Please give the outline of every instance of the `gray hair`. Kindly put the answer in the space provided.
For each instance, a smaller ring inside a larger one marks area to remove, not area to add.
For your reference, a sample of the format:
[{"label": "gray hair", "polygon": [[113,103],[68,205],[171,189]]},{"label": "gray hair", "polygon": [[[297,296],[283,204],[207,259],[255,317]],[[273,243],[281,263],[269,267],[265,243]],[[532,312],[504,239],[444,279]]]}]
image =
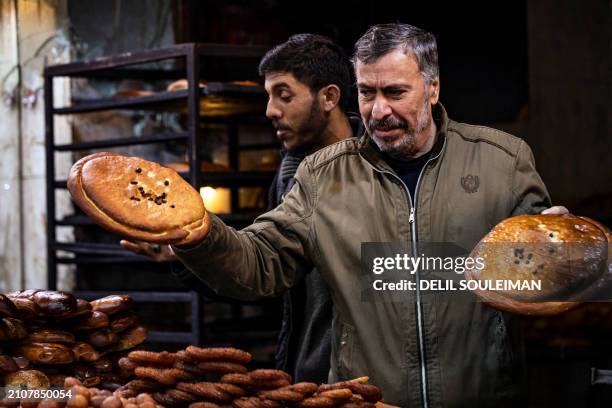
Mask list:
[{"label": "gray hair", "polygon": [[439,78],[439,72],[437,46],[435,37],[430,33],[412,25],[396,23],[373,25],[355,44],[352,60],[354,66],[359,62],[366,64],[372,63],[388,53],[397,49],[402,49],[405,53],[411,52],[415,58],[424,81],[428,84]]}]

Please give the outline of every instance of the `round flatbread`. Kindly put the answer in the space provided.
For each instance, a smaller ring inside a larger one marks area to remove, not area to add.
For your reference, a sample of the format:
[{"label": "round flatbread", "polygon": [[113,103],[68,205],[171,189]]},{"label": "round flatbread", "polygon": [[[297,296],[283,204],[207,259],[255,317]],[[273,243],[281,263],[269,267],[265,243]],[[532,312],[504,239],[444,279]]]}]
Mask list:
[{"label": "round flatbread", "polygon": [[84,157],[72,166],[68,180],[68,188],[75,203],[98,224],[106,229],[131,239],[161,244],[178,244],[189,242],[195,235],[204,236],[209,228],[209,220],[201,197],[197,191],[178,174],[174,170],[137,157],[127,157],[109,152],[101,152]]},{"label": "round flatbread", "polygon": [[560,215],[546,215],[538,214],[517,216],[504,220],[496,226],[479,243],[469,256],[473,259],[481,258],[484,268],[471,268],[465,271],[466,279],[485,282],[506,281],[524,282],[537,281],[541,282],[541,288],[533,289],[518,288],[499,290],[480,289],[473,290],[483,301],[496,308],[515,313],[527,315],[556,315],[577,306],[582,301],[592,300],[600,288],[608,287],[612,279],[608,257],[609,246],[607,229],[593,220],[568,214]]}]

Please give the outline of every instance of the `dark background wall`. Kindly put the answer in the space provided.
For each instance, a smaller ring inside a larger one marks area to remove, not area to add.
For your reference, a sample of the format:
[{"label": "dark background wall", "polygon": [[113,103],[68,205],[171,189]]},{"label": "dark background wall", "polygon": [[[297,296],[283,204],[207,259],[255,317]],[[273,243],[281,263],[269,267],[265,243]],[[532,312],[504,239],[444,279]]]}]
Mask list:
[{"label": "dark background wall", "polygon": [[316,32],[335,38],[350,53],[355,40],[372,24],[398,21],[413,24],[433,32],[438,39],[441,71],[441,100],[454,120],[488,125],[506,130],[526,139],[533,148],[538,168],[548,187],[555,203],[565,205],[578,214],[591,216],[607,224],[612,225],[612,136],[610,127],[611,53],[611,6],[608,0],[545,0],[492,2],[394,1],[379,0],[290,2],[277,0],[255,1],[207,1],[183,0],[178,2],[175,24],[177,40],[270,45],[284,41],[291,33]]}]

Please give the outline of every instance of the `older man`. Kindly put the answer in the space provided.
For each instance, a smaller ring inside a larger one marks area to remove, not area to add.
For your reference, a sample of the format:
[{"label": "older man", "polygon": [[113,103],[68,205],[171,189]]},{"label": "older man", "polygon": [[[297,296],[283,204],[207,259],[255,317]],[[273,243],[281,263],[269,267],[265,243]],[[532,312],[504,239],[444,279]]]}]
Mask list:
[{"label": "older man", "polygon": [[296,285],[313,266],[321,272],[331,289],[335,312],[330,381],[366,375],[382,387],[385,401],[405,407],[515,405],[519,393],[518,348],[514,347],[508,316],[477,302],[455,302],[443,297],[424,302],[417,290],[416,300],[408,295],[403,300],[380,292],[376,301],[364,301],[359,267],[362,242],[409,242],[415,254],[417,242],[450,242],[475,243],[502,219],[517,214],[542,212],[551,204],[544,184],[535,169],[532,153],[523,140],[490,128],[451,121],[438,101],[440,85],[434,36],[410,25],[391,24],[372,27],[356,44],[354,59],[361,115],[368,132],[360,139],[343,140],[306,157],[297,171],[293,188],[278,207],[258,218],[254,224],[240,231],[229,228],[211,214],[211,228],[205,239],[174,248],[181,261],[219,293],[247,299],[278,295]]}]

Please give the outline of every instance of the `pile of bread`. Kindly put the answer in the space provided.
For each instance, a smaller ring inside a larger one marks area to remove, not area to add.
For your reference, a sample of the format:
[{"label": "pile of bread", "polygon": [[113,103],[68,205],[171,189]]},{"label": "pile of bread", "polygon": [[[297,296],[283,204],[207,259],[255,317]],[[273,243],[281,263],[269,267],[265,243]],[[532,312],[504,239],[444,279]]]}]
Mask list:
[{"label": "pile of bread", "polygon": [[[368,383],[368,376],[332,384],[318,384],[307,382],[292,383],[292,377],[283,371],[272,369],[257,369],[249,371],[245,365],[251,361],[251,354],[242,350],[231,348],[202,348],[191,346],[175,353],[137,350],[120,359],[118,363],[128,383],[112,391],[99,387],[88,387],[77,378],[66,377],[60,386],[69,392],[64,399],[50,399],[28,402],[1,400],[0,405],[15,408],[19,405],[23,408],[155,408],[169,407],[210,408],[230,407],[239,408],[327,407],[370,408],[381,406],[382,393],[378,387]],[[48,389],[49,384],[42,383],[29,385]]]},{"label": "pile of bread", "polygon": [[318,384],[306,382],[292,384],[292,377],[283,371],[271,369],[257,369],[250,371],[246,366],[251,360],[251,355],[247,352],[233,348],[202,348],[190,346],[183,350],[173,353],[165,352],[133,351],[119,361],[122,371],[131,373],[133,379],[124,386],[115,391],[115,395],[131,403],[143,398],[142,393],[150,394],[156,403],[168,407],[211,408],[229,406],[240,408],[273,407],[374,407],[382,398],[380,388],[368,383],[368,378],[364,377],[335,384]]},{"label": "pile of bread", "polygon": [[82,299],[76,299],[71,293],[43,290],[28,290],[0,295],[0,370],[2,374],[2,386],[35,388],[62,387],[67,376],[76,377],[86,385],[91,386],[108,383],[110,387],[125,383],[117,363],[128,351],[144,341],[147,335],[147,329],[139,323],[136,315],[132,310],[133,300],[124,295],[113,295],[89,302]]}]

